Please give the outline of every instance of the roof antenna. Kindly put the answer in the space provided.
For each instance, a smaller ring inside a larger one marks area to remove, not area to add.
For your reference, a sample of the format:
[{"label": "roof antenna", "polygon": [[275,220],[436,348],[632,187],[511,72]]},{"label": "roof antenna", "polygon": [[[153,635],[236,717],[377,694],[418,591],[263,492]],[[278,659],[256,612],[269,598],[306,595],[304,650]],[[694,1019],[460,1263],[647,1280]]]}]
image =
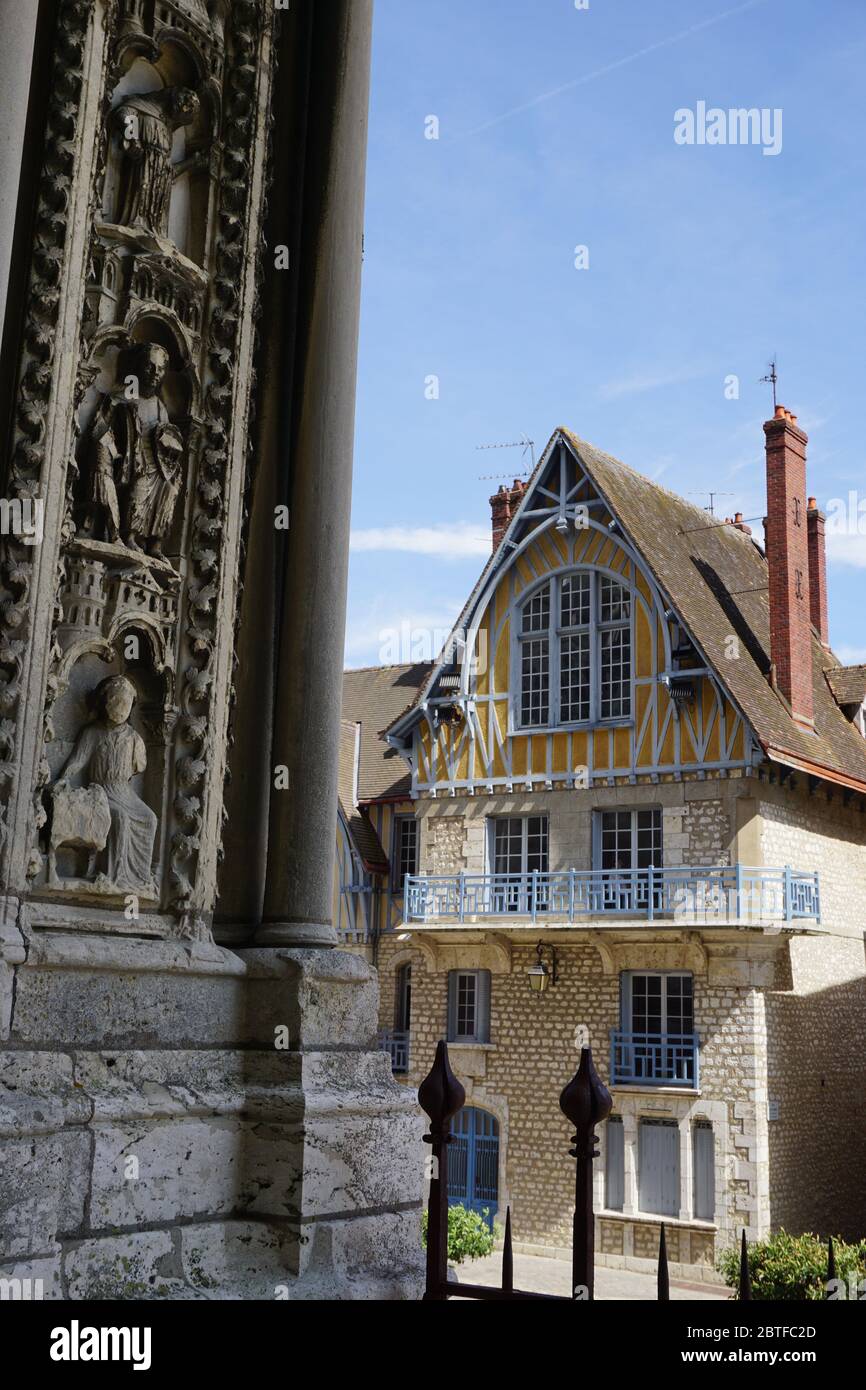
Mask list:
[{"label": "roof antenna", "polygon": [[777,371],[777,364],[775,358],[769,363],[770,369],[768,374],[759,379],[759,384],[771,384],[773,392],[773,400],[774,414],[777,407],[777,384],[778,380]]},{"label": "roof antenna", "polygon": [[[531,458],[531,469],[526,468],[522,470],[524,475],[534,471],[536,464],[535,443],[524,433],[520,440],[507,443],[493,443],[476,446],[477,450],[522,448],[522,459],[525,460],[528,451]],[[481,475],[480,480],[495,480],[514,477],[512,473],[499,475]]]},{"label": "roof antenna", "polygon": [[703,508],[707,512],[712,516],[715,516],[715,498],[722,496],[731,496],[736,495],[730,492],[722,492],[715,490],[708,493],[706,491],[698,492],[690,492],[686,495],[697,496],[709,496],[709,504]]}]

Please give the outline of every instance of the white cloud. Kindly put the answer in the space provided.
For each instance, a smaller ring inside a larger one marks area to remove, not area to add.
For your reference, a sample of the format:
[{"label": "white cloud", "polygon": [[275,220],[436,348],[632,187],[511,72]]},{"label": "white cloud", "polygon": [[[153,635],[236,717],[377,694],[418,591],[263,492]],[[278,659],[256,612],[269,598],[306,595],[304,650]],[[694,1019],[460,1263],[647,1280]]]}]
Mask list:
[{"label": "white cloud", "polygon": [[834,648],[835,654],[843,665],[854,665],[866,663],[866,647],[840,646],[842,647]]},{"label": "white cloud", "polygon": [[351,535],[351,550],[355,553],[368,552],[400,552],[431,556],[447,560],[490,556],[492,543],[491,534],[484,534],[481,525],[467,522],[440,523],[427,527],[404,527],[400,526],[354,530]]},{"label": "white cloud", "polygon": [[371,665],[404,664],[434,660],[450,636],[465,600],[446,601],[435,608],[415,610],[400,608],[398,598],[392,606],[378,599],[363,612],[349,617],[345,653],[347,665]]},{"label": "white cloud", "polygon": [[826,538],[827,555],[829,562],[835,565],[866,569],[866,534],[848,534],[828,528]]},{"label": "white cloud", "polygon": [[628,395],[637,394],[687,382],[695,379],[702,374],[698,369],[679,369],[665,373],[639,373],[605,383],[599,388],[598,395],[601,400],[612,401]]}]

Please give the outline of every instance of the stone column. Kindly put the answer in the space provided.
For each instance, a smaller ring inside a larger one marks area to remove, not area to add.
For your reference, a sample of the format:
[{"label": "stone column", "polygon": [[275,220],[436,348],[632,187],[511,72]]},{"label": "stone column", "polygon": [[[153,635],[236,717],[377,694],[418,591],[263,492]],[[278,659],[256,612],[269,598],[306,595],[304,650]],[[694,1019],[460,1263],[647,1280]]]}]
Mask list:
[{"label": "stone column", "polygon": [[637,1154],[638,1136],[637,1118],[634,1113],[624,1112],[622,1119],[624,1130],[624,1192],[623,1215],[634,1215],[638,1208]]},{"label": "stone column", "polygon": [[[317,64],[314,54],[310,70],[333,75],[332,91],[317,89],[310,105],[309,149],[316,167],[306,172],[301,252],[304,287],[298,307],[298,356],[285,363],[285,389],[294,402],[290,433],[290,527],[282,579],[282,603],[272,756],[267,872],[262,924],[255,940],[265,945],[332,946],[338,941],[332,922],[332,886],[337,810],[338,740],[343,665],[363,224],[365,158],[372,18],[372,0],[335,0],[317,20],[314,43],[330,61]],[[289,772],[289,789],[274,790],[274,769],[283,765]]]},{"label": "stone column", "polygon": [[679,1219],[684,1222],[693,1219],[693,1158],[691,1120],[687,1112],[678,1120],[680,1149],[680,1186]]},{"label": "stone column", "polygon": [[39,0],[0,0],[0,90],[3,94],[3,118],[0,124],[0,307],[0,327],[5,310],[28,108],[28,101]]}]

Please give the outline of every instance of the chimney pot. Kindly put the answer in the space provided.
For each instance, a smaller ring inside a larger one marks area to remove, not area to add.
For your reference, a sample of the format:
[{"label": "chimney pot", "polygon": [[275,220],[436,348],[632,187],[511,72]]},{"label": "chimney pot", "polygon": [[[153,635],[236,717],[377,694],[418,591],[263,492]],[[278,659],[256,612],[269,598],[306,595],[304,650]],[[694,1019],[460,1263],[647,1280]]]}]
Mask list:
[{"label": "chimney pot", "polygon": [[512,486],[501,485],[496,495],[490,498],[492,518],[492,538],[493,550],[496,551],[510,525],[511,521],[521,502],[526,489],[526,483],[516,478]]}]

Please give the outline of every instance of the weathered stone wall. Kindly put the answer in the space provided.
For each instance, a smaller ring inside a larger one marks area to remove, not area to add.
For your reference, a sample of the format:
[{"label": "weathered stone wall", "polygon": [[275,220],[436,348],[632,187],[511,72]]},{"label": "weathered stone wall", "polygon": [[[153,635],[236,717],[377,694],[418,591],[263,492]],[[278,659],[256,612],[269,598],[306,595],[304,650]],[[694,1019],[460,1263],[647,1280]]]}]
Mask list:
[{"label": "weathered stone wall", "polygon": [[[619,973],[625,969],[689,969],[694,973],[695,1025],[701,1040],[701,1095],[618,1088],[614,1103],[624,1122],[627,1153],[642,1115],[666,1115],[681,1126],[682,1225],[672,1224],[681,1261],[708,1270],[713,1251],[735,1239],[743,1227],[753,1237],[780,1226],[863,1236],[866,1224],[859,1180],[866,1152],[863,1088],[866,1009],[863,927],[866,915],[866,831],[861,814],[838,795],[810,797],[804,778],[793,788],[746,776],[646,787],[612,788],[419,802],[422,870],[482,872],[487,869],[485,824],[490,816],[549,814],[551,869],[591,865],[593,811],[609,806],[662,806],[665,865],[765,864],[821,871],[822,931],[808,935],[704,928],[678,944],[652,929],[621,933],[607,923],[595,936],[600,949],[577,933],[557,938],[561,980],[544,998],[531,995],[525,976],[536,944],[510,930],[510,955],[491,951],[492,936],[479,930],[454,946],[455,937],[380,943],[381,1025],[393,1027],[394,969],[402,961],[414,963],[410,1085],[419,1084],[446,1029],[447,970],[457,965],[492,969],[491,1044],[484,1048],[451,1048],[453,1062],[472,1102],[498,1116],[502,1138],[500,1205],[511,1202],[516,1241],[529,1246],[565,1246],[570,1242],[571,1168],[557,1137],[559,1091],[577,1064],[580,1042],[588,1036],[602,1077],[609,1077],[609,1032],[619,1025]],[[715,1127],[716,1229],[703,1228],[691,1218],[691,1124],[703,1117]],[[600,1247],[606,1259],[626,1261],[654,1255],[658,1224],[637,1216],[636,1192],[627,1193],[626,1211],[600,1219]],[[603,1183],[598,1179],[596,1210],[603,1210]]]},{"label": "weathered stone wall", "polygon": [[[526,1247],[569,1246],[573,1195],[573,1165],[567,1154],[568,1129],[558,1107],[559,1092],[578,1066],[581,1045],[589,1041],[602,1078],[610,1080],[610,1031],[620,1026],[620,969],[699,967],[694,978],[696,1029],[701,1040],[701,1094],[630,1088],[614,1090],[614,1112],[623,1115],[635,1184],[637,1128],[641,1116],[674,1118],[680,1126],[682,1262],[711,1272],[713,1252],[734,1240],[743,1226],[754,1236],[766,1230],[769,1224],[764,989],[786,972],[784,945],[756,936],[753,954],[715,942],[702,969],[700,948],[675,946],[667,939],[648,932],[645,938],[614,950],[607,962],[591,942],[576,940],[557,945],[558,984],[541,997],[532,993],[525,974],[535,959],[534,942],[512,944],[510,967],[482,944],[414,946],[388,937],[380,944],[381,1027],[392,1027],[396,969],[402,964],[413,964],[409,1086],[417,1086],[430,1067],[438,1040],[447,1034],[447,969],[477,966],[491,969],[491,1042],[486,1047],[450,1046],[451,1062],[467,1090],[467,1102],[492,1112],[500,1123],[500,1213],[510,1202],[515,1240]],[[708,1118],[715,1129],[716,1229],[694,1222],[692,1211],[691,1158],[692,1124]],[[658,1223],[645,1222],[638,1240],[637,1193],[627,1185],[626,1211],[605,1223],[606,1241],[623,1250],[601,1248],[605,1255],[644,1259],[647,1240],[658,1241]],[[604,1209],[603,1157],[597,1167],[596,1211]]]},{"label": "weathered stone wall", "polygon": [[759,804],[763,863],[820,871],[822,928],[861,936],[866,926],[866,817],[853,804],[845,807],[841,794],[835,793],[829,804],[823,790],[812,797],[802,781],[795,790],[773,786],[763,786]]},{"label": "weathered stone wall", "polygon": [[866,1100],[864,1096],[864,1057],[866,1053],[866,984],[864,980],[864,945],[862,939],[797,938],[792,944],[792,979],[795,989],[767,995],[768,1066],[768,1099],[778,1105],[778,1118],[768,1123],[768,1149],[771,1175],[770,1208],[773,1226],[861,1240],[866,1234],[866,1195],[862,1179],[866,1161]]},{"label": "weathered stone wall", "polygon": [[481,873],[488,869],[486,822],[495,817],[547,814],[549,823],[549,863],[552,871],[592,867],[592,812],[608,809],[660,807],[663,814],[663,849],[665,865],[714,865],[732,862],[736,822],[735,803],[750,783],[739,777],[635,786],[628,789],[600,787],[585,791],[557,790],[507,795],[420,800],[415,806],[420,822],[420,872],[445,874],[458,872]]},{"label": "weathered stone wall", "polygon": [[374,972],[359,958],[338,951],[229,952],[214,946],[42,936],[28,941],[28,959],[17,967],[8,1049],[0,1050],[0,1276],[42,1279],[45,1297],[190,1297],[221,1289],[224,1296],[275,1298],[278,1286],[294,1297],[415,1297],[420,1235],[420,1116],[375,1047],[377,992]]}]

